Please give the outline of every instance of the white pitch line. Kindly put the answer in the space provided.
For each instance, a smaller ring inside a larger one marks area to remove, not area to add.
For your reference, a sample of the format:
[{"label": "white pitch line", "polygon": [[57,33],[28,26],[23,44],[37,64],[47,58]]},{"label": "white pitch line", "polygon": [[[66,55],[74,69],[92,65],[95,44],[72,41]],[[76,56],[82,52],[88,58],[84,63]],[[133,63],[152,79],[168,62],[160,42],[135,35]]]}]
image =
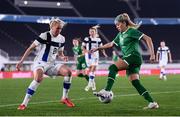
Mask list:
[{"label": "white pitch line", "polygon": [[[61,101],[59,100],[55,100],[53,101],[49,101],[35,102],[31,102],[30,105],[43,104],[57,102]],[[159,94],[163,94],[176,93],[180,93],[180,91],[168,91],[164,92],[152,92],[149,94],[156,94],[154,95]],[[130,94],[118,95],[113,96],[115,97],[121,97],[132,96],[136,96],[140,95],[137,93],[135,94]],[[98,97],[87,97],[89,98],[83,97],[85,98],[71,99],[72,100],[84,100],[91,99],[95,99]],[[14,104],[10,104],[4,105],[0,105],[0,108],[5,107],[16,106],[20,104],[18,103]]]}]

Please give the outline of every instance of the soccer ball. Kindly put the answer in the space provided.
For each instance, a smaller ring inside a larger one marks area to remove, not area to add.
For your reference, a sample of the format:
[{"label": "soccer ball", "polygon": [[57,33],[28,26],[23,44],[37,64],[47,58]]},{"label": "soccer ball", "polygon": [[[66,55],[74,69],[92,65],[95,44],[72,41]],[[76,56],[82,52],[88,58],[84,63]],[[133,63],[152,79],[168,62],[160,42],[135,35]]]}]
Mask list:
[{"label": "soccer ball", "polygon": [[109,96],[103,97],[105,96],[99,96],[99,101],[103,103],[110,103],[113,99],[114,94],[113,93],[111,90],[108,95]]}]

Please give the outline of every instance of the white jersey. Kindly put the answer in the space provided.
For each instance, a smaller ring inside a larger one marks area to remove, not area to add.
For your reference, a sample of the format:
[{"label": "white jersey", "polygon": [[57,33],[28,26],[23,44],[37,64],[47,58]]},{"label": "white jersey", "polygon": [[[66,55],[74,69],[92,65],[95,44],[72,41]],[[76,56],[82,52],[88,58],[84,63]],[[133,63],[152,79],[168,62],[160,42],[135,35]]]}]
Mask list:
[{"label": "white jersey", "polygon": [[[94,48],[96,48],[100,46],[102,46],[102,42],[100,38],[91,38],[93,37],[89,38],[91,37],[86,37],[83,42],[82,45],[82,46],[86,47],[86,51],[87,49],[88,51]],[[91,54],[92,59],[93,58],[98,58],[99,60],[99,51],[97,51]]]},{"label": "white jersey", "polygon": [[59,51],[63,51],[65,42],[65,37],[60,34],[56,37],[53,37],[53,36],[50,31],[42,33],[41,33],[38,39],[37,39],[33,42],[36,46],[40,47],[40,48],[37,53],[37,55],[34,60],[35,61],[41,61],[49,63],[54,63],[56,59],[58,52]]},{"label": "white jersey", "polygon": [[168,47],[166,46],[164,47],[159,47],[157,52],[159,53],[159,61],[169,62],[168,61],[168,54],[170,51]]}]

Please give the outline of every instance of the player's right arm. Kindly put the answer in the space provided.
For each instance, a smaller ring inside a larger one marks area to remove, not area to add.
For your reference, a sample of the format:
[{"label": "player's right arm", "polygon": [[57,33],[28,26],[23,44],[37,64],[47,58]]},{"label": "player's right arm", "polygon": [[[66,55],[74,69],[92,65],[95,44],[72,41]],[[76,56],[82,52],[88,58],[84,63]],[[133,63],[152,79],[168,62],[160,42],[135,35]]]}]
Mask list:
[{"label": "player's right arm", "polygon": [[21,59],[16,65],[17,70],[20,71],[20,67],[21,67],[23,62],[32,51],[36,48],[36,44],[34,43],[32,43],[27,50],[26,50]]},{"label": "player's right arm", "polygon": [[94,52],[98,50],[101,50],[113,47],[114,43],[115,42],[112,42],[108,43],[104,45],[97,48],[92,49],[91,52]]},{"label": "player's right arm", "polygon": [[82,48],[83,54],[84,54],[88,52],[88,50],[86,48],[86,42],[88,39],[86,36],[84,40],[82,43],[81,50]]},{"label": "player's right arm", "polygon": [[156,54],[156,60],[158,63],[159,59],[159,47]]},{"label": "player's right arm", "polygon": [[172,58],[170,50],[168,51],[169,61],[171,64],[172,62]]}]

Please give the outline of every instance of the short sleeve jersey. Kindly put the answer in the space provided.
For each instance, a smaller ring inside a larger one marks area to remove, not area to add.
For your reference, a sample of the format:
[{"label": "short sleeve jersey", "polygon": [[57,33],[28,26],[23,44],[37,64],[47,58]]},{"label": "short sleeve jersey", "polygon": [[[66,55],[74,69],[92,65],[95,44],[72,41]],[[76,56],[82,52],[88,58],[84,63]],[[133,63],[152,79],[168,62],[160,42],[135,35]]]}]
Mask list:
[{"label": "short sleeve jersey", "polygon": [[33,43],[40,48],[37,53],[37,55],[35,59],[35,61],[40,61],[51,62],[55,62],[56,56],[57,58],[58,51],[63,51],[65,42],[65,37],[60,34],[56,37],[53,37],[51,33],[49,31],[47,32],[41,33],[38,39],[36,39]]},{"label": "short sleeve jersey", "polygon": [[159,53],[159,61],[168,61],[168,53],[170,53],[170,51],[168,47],[166,46],[164,47],[159,47],[157,52]]},{"label": "short sleeve jersey", "polygon": [[113,43],[119,47],[120,47],[124,57],[134,53],[140,56],[141,56],[140,52],[139,51],[139,41],[143,36],[144,34],[138,30],[133,28],[128,28],[125,32],[119,33],[118,34],[113,41]]},{"label": "short sleeve jersey", "polygon": [[80,45],[76,46],[75,45],[72,49],[75,56],[81,55],[82,54],[82,50]]},{"label": "short sleeve jersey", "polygon": [[[95,38],[86,37],[83,42],[82,45],[82,46],[86,47],[87,50],[92,50],[90,49],[96,48],[102,46],[102,42],[100,38],[95,37]],[[99,58],[99,51],[97,51],[91,54],[94,56],[92,57]]]}]

